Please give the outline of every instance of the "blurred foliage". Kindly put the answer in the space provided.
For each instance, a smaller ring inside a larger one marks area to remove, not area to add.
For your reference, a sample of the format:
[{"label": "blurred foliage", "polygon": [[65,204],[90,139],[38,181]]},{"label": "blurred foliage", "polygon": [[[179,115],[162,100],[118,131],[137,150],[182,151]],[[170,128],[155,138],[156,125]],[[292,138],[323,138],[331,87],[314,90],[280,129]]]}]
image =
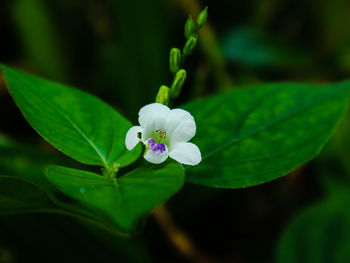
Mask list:
[{"label": "blurred foliage", "polygon": [[[2,34],[0,45],[0,61],[58,81],[82,87],[104,99],[133,121],[137,119],[137,110],[143,105],[154,100],[159,86],[169,80],[167,56],[171,47],[183,42],[183,24],[193,1],[129,1],[7,0],[0,3],[0,30]],[[222,262],[273,262],[278,241],[289,221],[293,220],[282,239],[283,255],[278,252],[278,258],[289,255],[291,260],[299,255],[313,263],[324,254],[323,262],[341,262],[347,258],[347,236],[342,235],[348,232],[348,190],[345,186],[350,179],[349,121],[342,124],[322,156],[284,178],[266,185],[234,191],[209,189],[188,184],[169,204],[175,220],[193,239],[199,247]],[[348,14],[350,2],[345,0],[301,1],[283,0],[209,1],[196,3],[209,6],[209,24],[222,50],[210,46],[195,52],[186,65],[189,75],[182,94],[175,104],[180,105],[191,99],[223,90],[216,76],[229,76],[235,85],[261,83],[267,81],[292,81],[322,83],[350,78],[350,18]],[[187,262],[172,247],[152,218],[138,242],[117,239],[100,230],[88,228],[64,216],[42,215],[28,215],[24,217],[12,216],[0,218],[0,261],[9,262],[115,261],[122,262]],[[62,157],[41,141],[20,116],[0,81],[0,108],[2,112],[0,132],[7,137],[0,137],[0,174],[24,177],[30,173],[38,175],[38,182],[45,179],[41,169],[51,163],[63,164]],[[223,61],[214,63],[209,54],[210,50],[220,51]],[[291,235],[294,228],[299,228],[287,243],[284,238]],[[333,198],[330,193],[341,193],[342,198]],[[29,138],[29,145],[19,142]],[[298,211],[305,211],[299,216]]]},{"label": "blurred foliage", "polygon": [[350,256],[349,252],[350,246],[350,213],[348,206],[350,200],[349,189],[344,193],[340,191],[335,195],[324,201],[307,209],[302,213],[292,220],[283,236],[278,251],[277,262],[290,263],[296,262],[301,263],[318,263],[325,262],[344,263],[350,261]]},{"label": "blurred foliage", "polygon": [[297,70],[300,67],[304,67],[307,62],[307,54],[303,53],[304,52],[293,47],[286,47],[286,45],[278,42],[278,40],[273,40],[262,32],[253,29],[245,28],[239,28],[226,33],[225,33],[222,39],[222,51],[226,58],[234,63],[255,69],[278,69],[285,68]]},{"label": "blurred foliage", "polygon": [[10,8],[14,21],[16,27],[19,34],[21,44],[30,61],[32,61],[38,71],[45,73],[47,76],[60,79],[65,80],[67,76],[67,58],[55,29],[51,16],[47,9],[44,1],[38,0],[16,0]]}]

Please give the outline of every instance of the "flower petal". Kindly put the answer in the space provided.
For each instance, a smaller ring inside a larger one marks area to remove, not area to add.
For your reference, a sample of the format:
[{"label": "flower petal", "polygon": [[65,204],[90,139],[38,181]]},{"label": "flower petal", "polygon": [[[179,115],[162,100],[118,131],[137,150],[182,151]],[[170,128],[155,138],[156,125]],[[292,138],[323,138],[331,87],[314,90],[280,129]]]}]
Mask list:
[{"label": "flower petal", "polygon": [[128,131],[126,135],[125,142],[126,147],[128,150],[132,150],[137,144],[140,140],[138,136],[138,133],[142,133],[143,131],[143,129],[139,126],[132,126]]},{"label": "flower petal", "polygon": [[195,144],[187,142],[179,142],[181,143],[177,143],[171,151],[169,155],[172,158],[181,163],[189,165],[196,165],[200,163],[201,159],[202,159],[201,154],[199,149]]},{"label": "flower petal", "polygon": [[163,115],[171,111],[170,110],[167,106],[159,103],[151,103],[141,108],[139,112],[139,119],[138,119],[141,126],[144,127],[148,126],[151,123],[153,123],[154,119],[157,119],[159,115]]},{"label": "flower petal", "polygon": [[140,124],[144,129],[144,138],[141,139],[145,142],[145,139],[150,137],[152,133],[153,132],[158,129],[165,129],[165,128],[167,121],[167,115],[170,111],[170,109],[166,106],[162,104],[158,103],[153,103],[145,106],[141,108],[139,112],[139,116],[138,120]]},{"label": "flower petal", "polygon": [[193,116],[188,112],[184,110],[180,109],[173,109],[167,114],[168,116],[168,121],[167,125],[166,130],[169,134],[170,140],[171,145],[175,144],[179,142],[186,142],[190,140],[195,135],[196,131],[196,125]]},{"label": "flower petal", "polygon": [[146,151],[147,151],[144,157],[147,161],[155,164],[159,164],[163,162],[168,158],[169,154],[167,146],[164,144],[156,144],[154,140],[152,139],[148,139],[150,140],[147,140],[149,147],[146,147]]}]

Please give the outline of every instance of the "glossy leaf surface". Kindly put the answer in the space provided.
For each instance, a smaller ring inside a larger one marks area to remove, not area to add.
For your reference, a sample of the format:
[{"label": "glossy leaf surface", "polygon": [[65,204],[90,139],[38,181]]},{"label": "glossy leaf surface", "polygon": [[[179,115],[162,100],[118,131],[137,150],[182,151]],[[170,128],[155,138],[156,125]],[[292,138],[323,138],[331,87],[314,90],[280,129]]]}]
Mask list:
[{"label": "glossy leaf surface", "polygon": [[184,171],[181,165],[176,163],[169,163],[163,166],[152,166],[139,168],[117,179],[107,179],[90,172],[57,166],[51,166],[47,169],[46,174],[49,180],[63,192],[83,205],[103,217],[108,221],[116,223],[122,231],[129,232],[136,227],[137,222],[140,217],[145,216],[154,208],[168,199],[182,187],[184,180]]},{"label": "glossy leaf surface", "polygon": [[79,90],[46,80],[22,73],[5,66],[1,66],[5,77],[8,88],[17,105],[26,119],[37,132],[45,139],[57,148],[67,155],[85,164],[96,165],[109,166],[114,163],[122,167],[127,165],[137,159],[140,153],[141,146],[130,152],[126,150],[124,143],[125,134],[131,126],[131,123],[119,114],[111,107],[95,97]]},{"label": "glossy leaf surface", "polygon": [[332,134],[342,116],[347,105],[350,88],[350,82],[325,86],[287,83],[261,85],[248,88],[237,89],[229,92],[206,98],[188,104],[183,107],[194,115],[197,125],[197,133],[193,141],[201,150],[203,159],[200,165],[188,168],[187,181],[208,186],[228,188],[235,188],[246,187],[263,183],[282,176],[316,156],[328,140]]}]

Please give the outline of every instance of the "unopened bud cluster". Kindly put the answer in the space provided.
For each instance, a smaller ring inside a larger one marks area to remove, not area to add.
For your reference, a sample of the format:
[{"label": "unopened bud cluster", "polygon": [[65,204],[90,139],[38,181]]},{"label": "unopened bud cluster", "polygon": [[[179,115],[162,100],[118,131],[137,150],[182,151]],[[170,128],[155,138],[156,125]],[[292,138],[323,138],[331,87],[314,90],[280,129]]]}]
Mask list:
[{"label": "unopened bud cluster", "polygon": [[206,7],[199,15],[195,23],[191,15],[187,20],[184,29],[184,33],[186,40],[184,47],[182,51],[177,48],[172,48],[170,51],[169,62],[169,66],[171,73],[175,76],[170,87],[165,86],[161,86],[158,93],[156,98],[156,102],[166,105],[169,105],[170,99],[174,99],[178,97],[184,85],[186,78],[186,71],[181,68],[184,64],[186,57],[192,54],[197,44],[197,37],[199,29],[206,23],[207,19],[207,12],[208,8]]},{"label": "unopened bud cluster", "polygon": [[207,12],[208,8],[206,7],[199,15],[197,19],[197,24],[195,24],[194,19],[193,21],[192,16],[189,16],[185,25],[184,33],[187,40],[184,46],[183,52],[184,56],[187,56],[191,54],[196,46],[197,42],[197,35],[200,28],[206,23],[207,19]]}]

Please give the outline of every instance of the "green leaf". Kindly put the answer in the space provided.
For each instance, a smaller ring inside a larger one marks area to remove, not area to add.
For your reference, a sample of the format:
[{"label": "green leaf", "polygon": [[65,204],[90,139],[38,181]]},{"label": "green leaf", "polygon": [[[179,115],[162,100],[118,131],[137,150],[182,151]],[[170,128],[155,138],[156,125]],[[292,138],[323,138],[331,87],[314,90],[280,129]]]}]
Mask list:
[{"label": "green leaf", "polygon": [[309,208],[294,218],[288,226],[281,239],[278,247],[277,256],[277,262],[284,263],[341,263],[350,262],[350,213],[349,206],[350,198],[349,193],[338,194],[337,196],[322,202]]},{"label": "green leaf", "polygon": [[345,82],[338,84],[325,86],[287,83],[270,84],[241,89],[198,100],[183,107],[194,115],[197,125],[197,133],[193,141],[201,149],[203,160],[200,165],[188,168],[187,181],[208,186],[230,188],[237,188],[251,186],[270,181],[286,174],[316,156],[328,140],[343,115],[347,104],[350,87],[350,82]]},{"label": "green leaf", "polygon": [[344,120],[339,127],[334,135],[327,148],[325,152],[320,160],[319,166],[323,164],[326,168],[330,169],[331,175],[334,179],[334,164],[340,170],[341,175],[345,177],[349,180],[350,178],[350,141],[349,137],[350,131],[350,112],[349,110]]},{"label": "green leaf", "polygon": [[8,67],[1,65],[6,81],[10,93],[26,119],[37,132],[45,139],[57,148],[67,155],[85,164],[108,166],[115,163],[122,167],[131,163],[137,159],[141,150],[141,145],[131,152],[126,150],[124,142],[127,130],[131,127],[131,123],[120,115],[112,108],[98,99],[84,92],[56,83],[19,72]]},{"label": "green leaf", "polygon": [[7,176],[0,176],[0,215],[5,215],[23,213],[30,213],[53,209],[54,207],[50,200],[44,191],[32,184],[27,182],[24,180],[19,178]]},{"label": "green leaf", "polygon": [[159,166],[141,167],[117,179],[110,180],[90,172],[57,166],[49,166],[46,172],[47,178],[64,193],[82,204],[101,216],[104,216],[109,222],[113,221],[122,231],[131,232],[137,225],[139,218],[147,215],[155,207],[168,199],[174,194],[183,186],[184,178],[184,171],[181,165],[177,163],[169,163],[163,166]]},{"label": "green leaf", "polygon": [[45,166],[54,164],[63,165],[70,165],[73,160],[70,162],[62,155],[52,151],[46,147],[42,147],[42,144],[30,144],[16,141],[0,133],[0,174],[5,174],[17,176],[46,190],[54,191],[53,186],[47,179],[45,176],[44,171]]},{"label": "green leaf", "polygon": [[78,206],[74,207],[61,202],[52,195],[54,194],[45,191],[36,185],[17,177],[0,175],[0,216],[8,215],[42,213],[57,214],[71,217],[92,225],[104,230],[114,235],[124,235],[114,225],[106,223],[96,216]]}]

